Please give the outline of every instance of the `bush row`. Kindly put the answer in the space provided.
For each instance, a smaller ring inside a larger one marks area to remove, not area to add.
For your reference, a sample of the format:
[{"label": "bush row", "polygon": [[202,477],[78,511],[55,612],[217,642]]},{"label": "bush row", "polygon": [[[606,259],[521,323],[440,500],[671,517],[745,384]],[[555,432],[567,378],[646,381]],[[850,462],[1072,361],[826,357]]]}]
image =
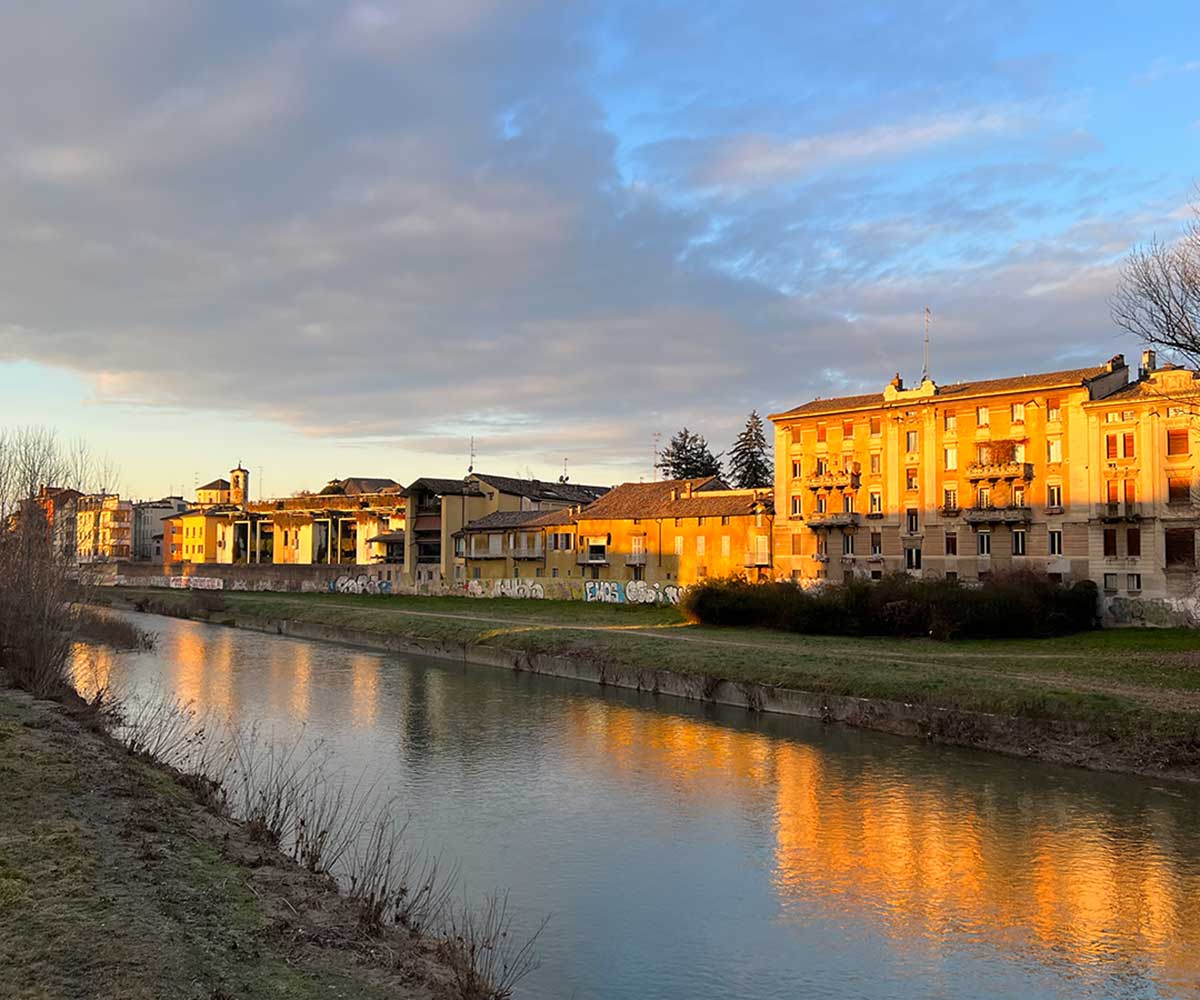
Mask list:
[{"label": "bush row", "polygon": [[1097,627],[1099,594],[1094,583],[1086,580],[1063,586],[1031,571],[997,575],[977,585],[939,579],[916,579],[900,572],[878,581],[856,580],[806,589],[792,583],[753,583],[737,580],[710,581],[688,589],[681,604],[685,614],[696,622],[723,626],[756,626],[810,634],[892,636],[931,636],[938,639],[969,638],[1034,637],[1067,634]]}]

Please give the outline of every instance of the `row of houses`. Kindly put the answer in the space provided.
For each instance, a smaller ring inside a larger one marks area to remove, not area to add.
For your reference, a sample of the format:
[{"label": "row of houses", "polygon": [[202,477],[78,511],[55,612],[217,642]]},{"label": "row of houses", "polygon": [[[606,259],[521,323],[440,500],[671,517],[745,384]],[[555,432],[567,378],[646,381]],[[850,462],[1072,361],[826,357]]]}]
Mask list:
[{"label": "row of houses", "polygon": [[192,504],[175,497],[137,505],[109,497],[73,497],[75,546],[80,560],[160,560],[168,575],[227,565],[358,567],[393,588],[503,594],[533,583],[529,592],[607,592],[601,584],[631,585],[636,592],[682,587],[711,576],[835,582],[896,572],[974,581],[1020,566],[1063,580],[1092,579],[1110,596],[1175,600],[1194,596],[1200,511],[1196,488],[1200,444],[1194,419],[1200,390],[1195,372],[1163,364],[1148,350],[1134,372],[1120,355],[1095,366],[943,385],[927,377],[910,388],[897,376],[879,393],[816,399],[774,415],[774,484],[761,489],[731,489],[718,478],[620,484],[614,488],[471,473],[461,479],[423,477],[404,485],[392,479],[359,477],[331,481],[317,493],[251,502],[248,471],[240,467],[199,489]]}]

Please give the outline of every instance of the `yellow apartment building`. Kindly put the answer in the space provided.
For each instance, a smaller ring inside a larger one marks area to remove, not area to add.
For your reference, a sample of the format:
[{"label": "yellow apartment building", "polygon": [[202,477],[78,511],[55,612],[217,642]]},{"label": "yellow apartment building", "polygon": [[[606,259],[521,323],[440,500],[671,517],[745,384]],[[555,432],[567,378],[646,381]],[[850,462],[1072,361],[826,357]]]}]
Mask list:
[{"label": "yellow apartment building", "polygon": [[771,566],[771,528],[773,502],[770,490],[728,490],[715,476],[699,479],[618,485],[591,505],[544,513],[521,511],[495,512],[471,523],[455,538],[470,580],[529,579],[634,582],[682,587],[708,577],[767,577]]},{"label": "yellow apartment building", "polygon": [[123,501],[116,494],[79,496],[75,504],[75,552],[79,563],[85,563],[132,559],[132,547],[133,505],[131,501]]},{"label": "yellow apartment building", "polygon": [[1014,567],[1029,567],[1062,580],[1092,578],[1111,595],[1167,595],[1166,531],[1170,529],[1175,593],[1192,580],[1195,550],[1184,545],[1188,530],[1194,533],[1195,506],[1182,498],[1194,479],[1192,436],[1185,404],[1167,404],[1164,392],[1187,393],[1193,374],[1157,368],[1152,351],[1133,380],[1122,355],[1093,367],[940,386],[930,379],[906,389],[898,376],[880,393],[815,400],[771,417],[775,430],[775,574],[803,581],[879,577],[894,570],[971,581]]}]

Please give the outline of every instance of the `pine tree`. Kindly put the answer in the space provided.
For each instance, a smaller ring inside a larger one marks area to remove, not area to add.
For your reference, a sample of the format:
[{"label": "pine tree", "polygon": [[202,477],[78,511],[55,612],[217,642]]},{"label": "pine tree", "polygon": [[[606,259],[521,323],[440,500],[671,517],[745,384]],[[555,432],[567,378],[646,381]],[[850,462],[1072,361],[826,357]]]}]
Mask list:
[{"label": "pine tree", "polygon": [[685,427],[672,437],[667,447],[661,452],[658,467],[671,479],[683,479],[722,475],[720,455],[713,455],[704,437],[698,434],[693,434]]},{"label": "pine tree", "polygon": [[762,421],[756,410],[752,410],[742,431],[738,436],[729,453],[730,476],[737,488],[755,488],[771,486],[773,481],[772,463],[768,450]]}]

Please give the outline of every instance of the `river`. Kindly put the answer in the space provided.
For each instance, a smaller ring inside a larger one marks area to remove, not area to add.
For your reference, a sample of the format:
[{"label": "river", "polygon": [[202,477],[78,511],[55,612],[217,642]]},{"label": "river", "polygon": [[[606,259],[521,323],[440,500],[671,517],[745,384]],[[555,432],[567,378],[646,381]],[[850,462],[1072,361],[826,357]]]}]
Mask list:
[{"label": "river", "polygon": [[417,841],[458,862],[470,890],[507,889],[521,928],[552,917],[538,944],[541,966],[518,991],[529,1000],[795,1000],[799,998],[1200,998],[1200,790],[1131,777],[1098,774],[772,716],[430,658],[387,655],[173,619],[130,615],[160,637],[151,653],[89,653],[86,677],[129,691],[164,691],[284,738],[299,732],[324,740],[345,766],[380,780],[399,796]]}]

